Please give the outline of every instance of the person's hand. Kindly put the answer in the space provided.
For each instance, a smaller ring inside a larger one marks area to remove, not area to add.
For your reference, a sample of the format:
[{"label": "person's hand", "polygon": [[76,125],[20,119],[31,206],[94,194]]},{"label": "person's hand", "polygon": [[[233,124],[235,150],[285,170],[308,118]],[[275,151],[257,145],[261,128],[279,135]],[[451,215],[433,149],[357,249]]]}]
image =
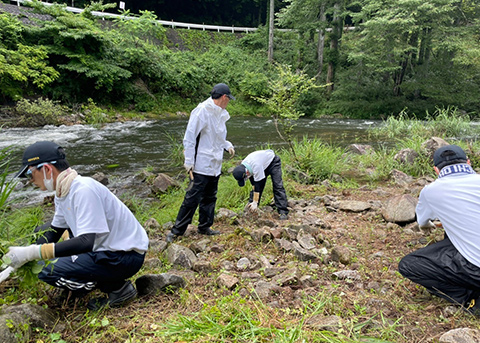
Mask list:
[{"label": "person's hand", "polygon": [[191,169],[192,171],[194,166],[190,164],[184,164],[184,168],[186,169],[187,173],[190,172]]},{"label": "person's hand", "polygon": [[230,147],[228,150],[229,155],[230,153],[230,155],[232,159],[235,155],[235,151],[233,147]]},{"label": "person's hand", "polygon": [[0,273],[0,283],[6,280],[10,275],[14,270],[15,272],[15,268],[8,266],[7,268]]},{"label": "person's hand", "polygon": [[40,247],[39,245],[30,245],[26,247],[18,247],[14,246],[9,248],[8,252],[5,255],[8,261],[3,261],[14,269],[18,269],[26,263],[41,258]]},{"label": "person's hand", "polygon": [[255,201],[252,202],[247,205],[247,210],[251,212],[256,212],[258,208],[258,203]]}]

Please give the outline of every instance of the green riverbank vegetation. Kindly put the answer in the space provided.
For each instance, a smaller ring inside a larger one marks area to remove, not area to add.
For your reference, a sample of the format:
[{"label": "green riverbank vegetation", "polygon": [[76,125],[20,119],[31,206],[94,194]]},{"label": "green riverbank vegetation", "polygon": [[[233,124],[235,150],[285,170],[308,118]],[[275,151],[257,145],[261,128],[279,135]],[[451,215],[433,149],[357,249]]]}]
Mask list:
[{"label": "green riverbank vegetation", "polygon": [[[164,28],[154,23],[157,18],[154,12],[142,11],[138,14],[121,12],[125,17],[102,20],[92,15],[93,11],[117,11],[113,3],[92,2],[81,14],[67,12],[64,5],[44,6],[36,1],[28,2],[28,7],[3,6],[0,16],[0,97],[9,108],[2,111],[5,118],[24,115],[25,105],[16,113],[15,104],[22,99],[41,107],[46,120],[53,120],[60,108],[43,108],[39,101],[52,101],[71,116],[77,114],[84,122],[97,124],[127,117],[157,117],[189,111],[206,96],[214,83],[226,82],[238,99],[228,107],[232,115],[271,115],[269,108],[259,100],[273,97],[272,86],[282,75],[280,65],[314,80],[316,85],[303,94],[295,105],[295,110],[308,116],[317,116],[338,114],[358,118],[384,118],[406,112],[423,118],[438,107],[454,107],[475,117],[480,107],[480,87],[479,4],[474,1],[434,0],[385,1],[371,0],[322,2],[322,7],[313,1],[291,0],[275,16],[275,27],[289,30],[275,30],[273,61],[267,59],[269,29],[260,25],[254,33],[227,33]],[[81,108],[94,104],[101,108],[101,115],[85,116]],[[41,122],[24,120],[20,124],[36,125]],[[128,20],[125,16],[136,16],[137,20]],[[344,30],[347,25],[355,29]]]},{"label": "green riverbank vegetation", "polygon": [[[195,273],[172,266],[161,251],[152,248],[146,259],[158,263],[146,263],[137,276],[170,272],[175,269],[189,280],[186,287],[140,298],[125,308],[111,309],[97,313],[86,312],[82,305],[64,308],[55,307],[54,300],[58,293],[51,287],[35,280],[35,263],[29,263],[7,281],[0,285],[0,304],[5,305],[28,303],[54,308],[60,319],[55,328],[50,331],[10,323],[20,342],[62,343],[67,342],[289,342],[328,342],[332,343],[365,342],[419,342],[430,338],[434,343],[441,333],[460,327],[479,328],[478,320],[457,308],[446,314],[448,304],[402,278],[395,269],[399,259],[413,249],[444,236],[440,230],[429,233],[423,243],[413,239],[398,226],[390,226],[375,214],[313,212],[319,219],[329,221],[333,227],[321,230],[321,244],[328,249],[341,244],[355,252],[352,265],[347,266],[326,260],[318,264],[303,262],[279,249],[271,242],[255,242],[248,234],[257,224],[253,217],[249,225],[239,224],[238,218],[223,219],[214,223],[223,233],[213,242],[220,252],[207,255],[213,270]],[[431,163],[421,144],[434,135],[463,147],[467,152],[475,169],[480,168],[479,142],[472,140],[459,140],[455,137],[478,137],[479,127],[470,124],[469,118],[445,110],[423,121],[403,117],[387,121],[385,126],[372,131],[371,135],[392,135],[397,138],[393,146],[380,147],[365,155],[355,155],[342,148],[314,139],[305,138],[292,141],[295,154],[289,149],[278,151],[282,159],[285,186],[290,199],[312,200],[319,197],[349,195],[360,200],[377,199],[382,195],[372,192],[379,187],[390,195],[406,192],[391,181],[389,174],[394,168],[416,178],[435,178]],[[245,294],[250,289],[246,278],[233,290],[219,287],[215,281],[224,270],[224,262],[259,255],[267,256],[279,266],[297,268],[314,279],[317,286],[293,293],[277,293],[275,305]],[[0,198],[0,251],[5,254],[8,246],[33,242],[33,229],[52,213],[50,201],[34,207],[21,207],[7,200],[14,186],[7,180],[9,151],[3,151],[0,159],[2,190]],[[141,224],[154,217],[161,226],[174,221],[187,183],[156,198],[139,198],[132,193],[121,198],[132,209]],[[217,209],[224,207],[241,214],[248,197],[249,187],[240,188],[229,172],[242,158],[238,156],[225,162],[219,186]],[[368,285],[357,288],[360,282],[333,279],[331,274],[344,269],[356,269]],[[395,160],[394,155],[402,148],[412,148],[420,155],[412,164],[406,165]],[[334,316],[337,320],[321,329],[312,325],[312,319]],[[260,207],[269,206],[273,200],[271,185],[268,181]],[[166,229],[148,229],[151,240],[163,239]],[[199,237],[182,237],[180,244],[191,246]],[[177,146],[172,145],[172,157],[181,153]]]}]

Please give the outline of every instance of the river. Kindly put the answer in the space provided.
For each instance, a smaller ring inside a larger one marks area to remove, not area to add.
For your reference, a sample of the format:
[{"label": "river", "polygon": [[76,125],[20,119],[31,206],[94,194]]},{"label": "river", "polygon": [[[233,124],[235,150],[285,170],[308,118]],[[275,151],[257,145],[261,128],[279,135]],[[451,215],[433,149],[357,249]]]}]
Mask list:
[{"label": "river", "polygon": [[[0,129],[0,148],[12,147],[17,158],[12,163],[12,170],[16,170],[21,165],[21,156],[25,148],[35,142],[43,140],[53,141],[65,148],[69,162],[82,174],[91,175],[99,171],[122,175],[135,173],[147,167],[151,167],[160,172],[174,172],[181,169],[182,165],[172,166],[169,157],[172,147],[172,139],[180,145],[188,121],[186,117],[153,121],[132,121],[112,123],[99,128],[88,125],[58,126],[46,126],[42,128],[24,128]],[[293,133],[297,136],[319,137],[325,142],[345,146],[351,143],[376,144],[368,139],[368,129],[381,125],[382,121],[342,119],[316,119],[300,118]],[[237,155],[244,156],[257,149],[268,146],[274,149],[287,146],[280,138],[271,119],[252,117],[233,117],[227,122],[228,140],[234,144]]]}]

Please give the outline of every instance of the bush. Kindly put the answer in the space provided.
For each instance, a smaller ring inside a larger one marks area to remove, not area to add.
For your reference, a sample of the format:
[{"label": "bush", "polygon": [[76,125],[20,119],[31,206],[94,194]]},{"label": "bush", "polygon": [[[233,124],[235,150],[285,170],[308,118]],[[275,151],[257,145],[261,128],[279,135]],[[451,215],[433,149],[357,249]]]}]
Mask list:
[{"label": "bush", "polygon": [[53,101],[48,99],[40,98],[35,100],[22,99],[18,101],[15,107],[16,113],[21,116],[19,121],[19,125],[24,126],[32,126],[32,127],[48,125],[58,125],[60,122],[60,118],[68,113],[68,107],[62,105],[57,101]]}]

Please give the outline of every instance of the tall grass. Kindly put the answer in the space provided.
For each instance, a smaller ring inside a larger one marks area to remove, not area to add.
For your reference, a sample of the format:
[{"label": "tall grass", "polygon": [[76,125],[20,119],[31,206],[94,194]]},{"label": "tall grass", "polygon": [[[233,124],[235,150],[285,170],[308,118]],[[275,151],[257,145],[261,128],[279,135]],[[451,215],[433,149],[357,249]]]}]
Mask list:
[{"label": "tall grass", "polygon": [[453,138],[472,136],[480,134],[480,127],[471,125],[471,118],[465,114],[461,114],[455,107],[448,107],[443,109],[439,108],[432,114],[428,113],[425,120],[417,120],[415,116],[410,115],[403,111],[397,117],[391,116],[385,121],[385,125],[378,128],[373,129],[372,133],[377,136],[402,139],[406,137],[419,137],[428,138],[435,136],[444,138],[448,137]]}]

